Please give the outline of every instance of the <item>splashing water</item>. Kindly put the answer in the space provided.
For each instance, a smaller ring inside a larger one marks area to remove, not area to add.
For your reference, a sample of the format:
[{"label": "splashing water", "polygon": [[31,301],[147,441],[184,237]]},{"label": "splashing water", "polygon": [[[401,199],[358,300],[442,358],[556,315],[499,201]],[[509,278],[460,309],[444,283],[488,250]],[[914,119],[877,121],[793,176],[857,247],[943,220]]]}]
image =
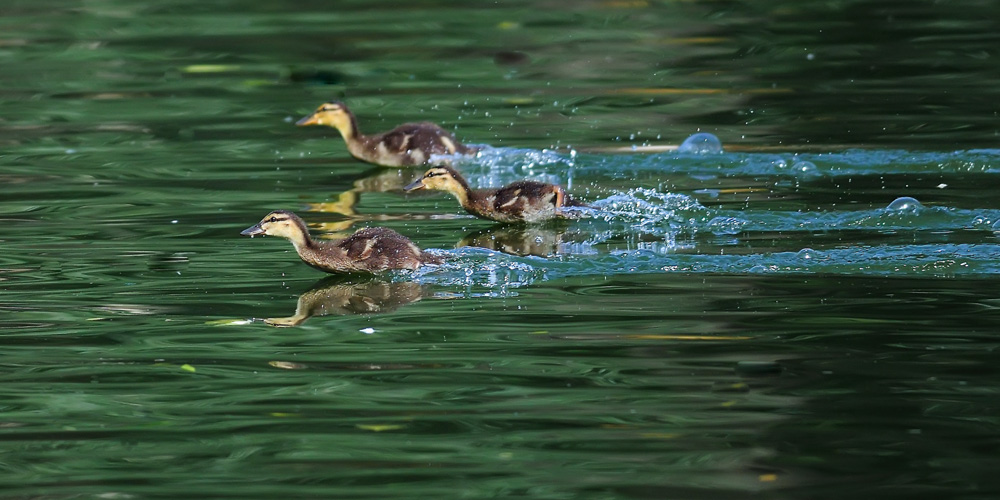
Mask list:
[{"label": "splashing water", "polygon": [[[483,293],[504,295],[530,284],[562,277],[644,272],[805,273],[865,275],[959,275],[1000,271],[990,256],[1000,252],[995,235],[1000,233],[1000,210],[981,208],[968,209],[945,206],[926,207],[913,197],[904,195],[886,205],[864,190],[871,200],[854,202],[850,188],[857,187],[852,171],[876,161],[890,161],[885,170],[923,177],[958,161],[952,154],[854,151],[834,154],[719,154],[709,157],[678,154],[600,156],[488,147],[474,158],[466,158],[461,167],[478,186],[499,185],[527,177],[549,182],[566,181],[576,175],[591,179],[626,177],[629,184],[666,175],[689,179],[678,193],[660,186],[614,190],[595,200],[587,199],[592,208],[575,210],[577,217],[565,228],[538,232],[549,243],[544,258],[509,255],[496,251],[468,248],[446,251],[453,258],[448,264],[417,273],[421,282],[478,288]],[[767,197],[749,198],[738,206],[732,203],[733,182],[722,179],[774,177],[774,190],[827,189],[834,186],[845,203],[834,206],[769,202]],[[989,173],[1000,160],[998,152],[984,151],[964,157],[963,168]],[[904,233],[907,241],[885,245],[887,235]],[[799,186],[799,181],[816,181],[808,187]],[[603,182],[592,181],[596,190]]]},{"label": "splashing water", "polygon": [[624,193],[616,194],[604,199],[593,202],[592,206],[604,212],[606,220],[613,218],[625,221],[632,221],[637,227],[641,227],[673,220],[678,223],[682,223],[689,216],[688,212],[699,213],[704,213],[706,209],[692,197],[674,193],[663,193],[655,189],[643,188],[636,188]]},{"label": "splashing water", "polygon": [[573,167],[576,163],[577,152],[573,150],[563,153],[547,149],[540,150],[509,148],[499,148],[488,146],[483,146],[474,156],[449,156],[453,161],[455,166],[461,170],[473,187],[480,188],[500,187],[516,180],[527,179],[571,187]]}]

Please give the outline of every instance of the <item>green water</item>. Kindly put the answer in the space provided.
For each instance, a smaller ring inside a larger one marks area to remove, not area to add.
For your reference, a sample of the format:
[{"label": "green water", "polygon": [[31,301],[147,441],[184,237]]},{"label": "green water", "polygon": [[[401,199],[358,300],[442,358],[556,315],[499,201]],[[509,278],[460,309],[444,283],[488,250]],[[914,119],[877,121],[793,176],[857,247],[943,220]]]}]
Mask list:
[{"label": "green water", "polygon": [[[586,2],[567,7],[557,3],[219,2],[11,1],[0,10],[0,498],[486,498],[593,499],[730,498],[996,498],[1000,273],[997,128],[998,18],[991,2]],[[434,120],[485,151],[457,163],[475,186],[499,186],[524,177],[560,183],[596,208],[582,220],[531,228],[502,227],[466,216],[447,195],[399,191],[420,171],[376,168],[352,160],[333,129],[294,127],[294,121],[332,97],[350,102],[366,132],[382,131],[405,121]],[[238,232],[276,208],[295,210],[320,234],[331,236],[369,225],[388,225],[449,260],[444,265],[364,279],[329,278],[301,263],[285,240],[241,238]],[[717,135],[725,152],[696,155],[665,150],[699,131]]]}]

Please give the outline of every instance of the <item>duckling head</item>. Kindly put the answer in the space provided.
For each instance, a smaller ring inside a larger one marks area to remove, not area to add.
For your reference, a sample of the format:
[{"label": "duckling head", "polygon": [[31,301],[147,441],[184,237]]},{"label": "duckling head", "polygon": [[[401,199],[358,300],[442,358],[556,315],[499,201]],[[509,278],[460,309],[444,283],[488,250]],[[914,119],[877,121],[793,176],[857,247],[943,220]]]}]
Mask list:
[{"label": "duckling head", "polygon": [[420,189],[425,189],[445,191],[453,194],[461,199],[465,197],[469,190],[469,186],[459,173],[450,167],[444,166],[439,166],[428,169],[421,178],[408,185],[403,188],[404,192],[409,192]]},{"label": "duckling head", "polygon": [[304,222],[296,215],[290,211],[282,210],[277,210],[270,213],[262,219],[259,223],[244,230],[240,234],[246,236],[266,235],[283,237],[289,239],[297,246],[307,244],[308,240],[308,231]]},{"label": "duckling head", "polygon": [[353,116],[346,106],[346,105],[338,101],[333,101],[322,104],[313,113],[303,118],[296,122],[296,126],[303,126],[316,125],[329,126],[338,129],[345,138],[354,137],[357,133],[356,124]]}]

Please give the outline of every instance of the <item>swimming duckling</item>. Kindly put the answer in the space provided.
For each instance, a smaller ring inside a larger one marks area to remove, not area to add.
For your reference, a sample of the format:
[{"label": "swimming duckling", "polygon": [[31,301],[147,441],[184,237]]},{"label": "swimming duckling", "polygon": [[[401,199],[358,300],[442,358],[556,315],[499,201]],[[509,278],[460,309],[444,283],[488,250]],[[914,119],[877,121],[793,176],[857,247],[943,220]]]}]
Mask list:
[{"label": "swimming duckling", "polygon": [[430,168],[420,179],[402,188],[407,192],[422,189],[429,189],[446,191],[454,195],[467,212],[481,218],[507,223],[518,222],[538,222],[560,218],[573,218],[563,211],[563,207],[587,207],[587,205],[571,198],[562,187],[556,185],[527,180],[518,181],[498,189],[471,189],[465,179],[451,167],[441,166]]},{"label": "swimming duckling", "polygon": [[345,239],[326,241],[315,241],[311,238],[305,222],[291,211],[277,210],[267,215],[256,225],[244,230],[239,234],[247,236],[268,235],[284,237],[291,241],[301,259],[314,268],[331,273],[354,273],[361,272],[372,273],[393,269],[416,269],[425,264],[441,264],[441,259],[422,251],[409,239],[393,230],[382,227],[363,228]]},{"label": "swimming duckling", "polygon": [[468,154],[475,152],[475,148],[468,147],[458,142],[451,133],[430,122],[406,123],[386,132],[370,136],[364,135],[359,131],[356,118],[343,102],[331,101],[321,105],[311,114],[296,122],[297,126],[320,125],[330,126],[339,130],[351,155],[362,161],[388,167],[398,167],[430,164],[431,155]]}]

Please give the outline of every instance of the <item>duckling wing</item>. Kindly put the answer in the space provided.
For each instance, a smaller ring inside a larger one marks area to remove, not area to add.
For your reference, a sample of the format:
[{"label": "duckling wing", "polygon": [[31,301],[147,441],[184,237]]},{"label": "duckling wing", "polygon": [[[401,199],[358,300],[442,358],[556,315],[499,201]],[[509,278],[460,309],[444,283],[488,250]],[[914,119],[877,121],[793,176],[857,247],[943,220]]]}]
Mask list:
[{"label": "duckling wing", "polygon": [[406,123],[382,135],[381,142],[388,151],[401,154],[408,153],[412,155],[416,154],[422,157],[424,162],[433,154],[445,154],[466,153],[466,148],[455,140],[451,134],[435,124],[428,122],[420,122],[418,123]]},{"label": "duckling wing", "polygon": [[393,230],[381,227],[362,229],[338,243],[351,261],[362,263],[365,268],[375,271],[387,269],[400,268],[412,269],[419,268],[421,252],[409,239]]},{"label": "duckling wing", "polygon": [[386,228],[365,228],[359,230],[349,237],[337,243],[346,253],[351,260],[358,261],[365,261],[381,253],[382,247],[386,244],[387,240],[393,239],[393,235],[402,236]]},{"label": "duckling wing", "polygon": [[493,207],[496,212],[523,219],[531,214],[539,212],[555,212],[557,208],[559,187],[553,185],[530,181],[519,181],[499,189],[496,193],[493,200]]}]

